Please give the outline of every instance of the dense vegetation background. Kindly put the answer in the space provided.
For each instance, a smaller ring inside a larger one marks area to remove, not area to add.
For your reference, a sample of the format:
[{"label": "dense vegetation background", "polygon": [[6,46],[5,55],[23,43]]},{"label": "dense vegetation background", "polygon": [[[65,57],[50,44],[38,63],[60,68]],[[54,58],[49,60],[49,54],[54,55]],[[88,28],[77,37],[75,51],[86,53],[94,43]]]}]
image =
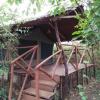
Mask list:
[{"label": "dense vegetation background", "polygon": [[[67,3],[64,2],[68,1],[68,0],[32,0],[28,0],[26,9],[25,8],[20,11],[21,10],[19,10],[21,6],[25,5],[25,3],[27,0],[5,0],[5,1],[0,7],[0,48],[1,48],[0,50],[4,50],[5,47],[9,52],[12,51],[11,47],[12,47],[11,45],[18,43],[18,38],[16,34],[12,34],[10,30],[12,25],[16,23],[20,23],[19,24],[23,22],[27,19],[28,20],[40,12],[44,10],[44,6],[46,5],[47,7],[48,5],[52,8],[49,10],[49,14],[52,15],[56,16],[58,14],[59,16],[62,12],[64,13],[66,9],[66,7],[70,7],[69,6]],[[85,44],[93,46],[95,54],[95,60],[98,67],[99,69],[100,63],[99,61],[100,57],[100,0],[70,0],[69,1],[70,5],[71,3],[71,6],[77,6],[81,4],[83,4],[85,8],[84,15],[83,13],[84,17],[85,18],[81,18],[77,13],[76,18],[80,19],[79,20],[79,24],[75,27],[78,27],[79,29],[79,30],[73,33],[73,35],[78,34],[79,37],[82,37],[82,42],[86,43]],[[7,64],[4,63],[0,65],[0,76],[6,75],[7,77],[9,62],[5,63]],[[3,100],[6,100],[7,98],[6,88],[2,82],[2,84],[0,90],[0,97],[3,97]],[[99,71],[97,74],[98,81],[100,79],[99,76]],[[6,66],[7,67],[2,67],[2,66]],[[1,55],[2,57],[2,54]]]}]

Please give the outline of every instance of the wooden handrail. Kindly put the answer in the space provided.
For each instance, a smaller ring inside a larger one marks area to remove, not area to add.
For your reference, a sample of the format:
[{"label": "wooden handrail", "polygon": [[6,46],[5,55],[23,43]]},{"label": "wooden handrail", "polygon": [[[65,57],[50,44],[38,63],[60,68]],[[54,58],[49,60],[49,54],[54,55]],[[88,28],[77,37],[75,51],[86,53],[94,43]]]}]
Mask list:
[{"label": "wooden handrail", "polygon": [[[55,70],[56,70],[58,64],[61,57],[62,52],[61,54],[62,50],[60,50],[58,51],[52,55],[47,58],[35,67],[36,72],[35,76],[36,74],[36,79],[35,77],[36,81],[36,91],[37,95],[36,96],[36,100],[39,100],[40,96],[39,98],[39,75],[40,75],[39,71],[43,72],[45,74],[52,80],[56,82],[53,78],[54,74],[55,74]],[[53,57],[58,54],[60,53],[59,57],[57,59],[56,63],[54,67],[54,73],[53,71],[52,76],[47,73],[42,67],[41,69],[41,66]],[[86,48],[82,49],[84,50],[82,54],[80,54],[80,59],[79,64],[78,62],[76,66],[78,67],[76,67],[73,65],[76,71],[78,69],[82,61],[84,56],[87,49]],[[67,59],[67,64],[68,64],[71,58],[75,48],[78,49],[78,47],[77,46],[73,46],[73,47],[69,56],[68,61]],[[79,51],[78,53],[80,53]]]},{"label": "wooden handrail", "polygon": [[61,52],[59,56],[60,57],[58,57],[55,65],[52,73],[52,79],[53,79],[57,66],[61,58],[62,54]]},{"label": "wooden handrail", "polygon": [[83,52],[83,53],[78,64],[77,69],[78,69],[82,61],[86,51],[86,48]]},{"label": "wooden handrail", "polygon": [[92,62],[92,58],[88,49],[87,52]]},{"label": "wooden handrail", "polygon": [[60,50],[58,51],[52,55],[47,58],[35,67],[35,77],[36,81],[35,85],[36,93],[36,100],[40,100],[39,87],[39,75],[40,75],[39,71],[43,72],[45,74],[51,79],[54,81],[56,80],[52,79],[50,75],[45,71],[41,68],[40,67],[49,60],[56,55],[62,52],[62,50]]},{"label": "wooden handrail", "polygon": [[65,46],[69,46],[80,47],[87,47],[85,46],[76,45],[66,44],[61,44]]},{"label": "wooden handrail", "polygon": [[68,64],[71,58],[74,51],[75,47],[74,47],[71,52],[68,60],[67,59],[67,64]]},{"label": "wooden handrail", "polygon": [[27,51],[21,55],[11,62],[12,65],[14,63],[24,56],[34,50],[38,48],[38,45],[35,46],[31,49]]},{"label": "wooden handrail", "polygon": [[[19,95],[17,99],[18,100],[22,99],[21,98],[22,93],[25,86],[26,80],[27,82],[28,74],[30,73],[26,73],[22,86],[21,91],[20,89]],[[32,61],[34,57],[36,50],[35,48],[35,50],[32,54],[28,67],[27,70],[28,72],[31,67]]]},{"label": "wooden handrail", "polygon": [[14,47],[17,49],[25,49],[32,48],[36,45],[32,46],[24,46]]},{"label": "wooden handrail", "polygon": [[53,57],[63,51],[61,50],[58,51],[52,55],[47,58],[35,67],[35,69],[38,69],[45,63]]}]

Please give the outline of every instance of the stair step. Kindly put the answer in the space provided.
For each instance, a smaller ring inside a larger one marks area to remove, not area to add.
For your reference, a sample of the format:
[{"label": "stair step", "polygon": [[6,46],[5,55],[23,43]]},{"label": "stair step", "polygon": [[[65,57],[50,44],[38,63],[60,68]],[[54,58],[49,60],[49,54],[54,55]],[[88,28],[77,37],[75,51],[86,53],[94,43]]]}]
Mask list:
[{"label": "stair step", "polygon": [[[40,73],[39,79],[42,80],[46,80],[51,81],[51,79],[45,74],[41,72]],[[60,81],[60,77],[56,75],[55,75],[53,79],[58,82]]]},{"label": "stair step", "polygon": [[[40,84],[44,84],[50,86],[54,86],[58,84],[52,81],[44,80],[39,80],[39,81]],[[31,83],[35,83],[35,80],[32,80]]]},{"label": "stair step", "polygon": [[[40,90],[44,90],[48,91],[53,92],[54,89],[57,85],[58,84],[52,81],[44,80],[39,80],[39,88]],[[32,80],[31,83],[31,87],[33,87],[34,89],[35,85],[35,80]]]},{"label": "stair step", "polygon": [[[55,94],[52,92],[45,91],[43,90],[39,90],[39,94],[41,98],[49,99]],[[23,93],[28,95],[35,96],[36,96],[36,92],[35,88],[30,87],[30,88],[24,90]]]},{"label": "stair step", "polygon": [[[23,94],[22,99],[20,100],[34,100],[37,99],[33,96],[27,94]],[[39,98],[41,99],[38,100],[47,100],[45,99]]]}]

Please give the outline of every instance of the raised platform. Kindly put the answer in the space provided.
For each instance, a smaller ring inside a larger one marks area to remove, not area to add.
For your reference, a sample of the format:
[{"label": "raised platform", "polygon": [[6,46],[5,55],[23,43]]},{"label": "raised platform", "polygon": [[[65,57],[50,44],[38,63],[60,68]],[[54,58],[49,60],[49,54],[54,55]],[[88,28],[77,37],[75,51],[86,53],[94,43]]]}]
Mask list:
[{"label": "raised platform", "polygon": [[[59,66],[58,64],[55,70],[55,63],[53,64],[44,65],[40,68],[43,68],[48,74],[52,75],[54,71],[55,75],[60,76],[65,76],[65,68],[64,64],[60,64],[59,62]],[[88,67],[90,67],[94,65],[92,64],[83,64],[81,63],[79,67],[78,68],[79,69],[75,69],[78,67],[76,67],[74,63],[73,65],[70,63],[67,64],[68,70],[68,74],[70,74],[85,68]],[[16,74],[25,74],[26,72],[22,69],[15,69],[14,72]],[[34,69],[35,65],[34,68],[33,66],[32,64],[33,69]],[[36,70],[34,70],[34,71],[35,71]],[[33,73],[34,73],[34,72],[33,71]]]},{"label": "raised platform", "polygon": [[[55,70],[55,74],[55,75],[60,76],[65,76],[65,68],[64,64],[59,64],[56,69],[54,69],[55,64],[50,65],[41,67],[48,73],[52,75],[54,70]],[[68,74],[69,74],[73,73],[77,71],[75,67],[71,64],[70,63],[67,65],[68,69]],[[92,64],[80,64],[79,69],[78,67],[78,71],[85,68],[87,67],[85,66],[90,67],[94,65]]]}]

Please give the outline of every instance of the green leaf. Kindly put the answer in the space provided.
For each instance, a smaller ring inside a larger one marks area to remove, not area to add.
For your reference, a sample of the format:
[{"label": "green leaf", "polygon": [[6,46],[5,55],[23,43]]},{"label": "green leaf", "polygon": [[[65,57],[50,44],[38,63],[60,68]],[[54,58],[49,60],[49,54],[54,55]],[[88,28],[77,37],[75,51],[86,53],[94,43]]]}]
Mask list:
[{"label": "green leaf", "polygon": [[84,96],[84,92],[79,92],[79,94],[81,97]]},{"label": "green leaf", "polygon": [[79,84],[77,87],[79,88],[77,89],[83,89],[83,86]]},{"label": "green leaf", "polygon": [[82,96],[82,100],[87,100],[87,97],[86,96]]}]

